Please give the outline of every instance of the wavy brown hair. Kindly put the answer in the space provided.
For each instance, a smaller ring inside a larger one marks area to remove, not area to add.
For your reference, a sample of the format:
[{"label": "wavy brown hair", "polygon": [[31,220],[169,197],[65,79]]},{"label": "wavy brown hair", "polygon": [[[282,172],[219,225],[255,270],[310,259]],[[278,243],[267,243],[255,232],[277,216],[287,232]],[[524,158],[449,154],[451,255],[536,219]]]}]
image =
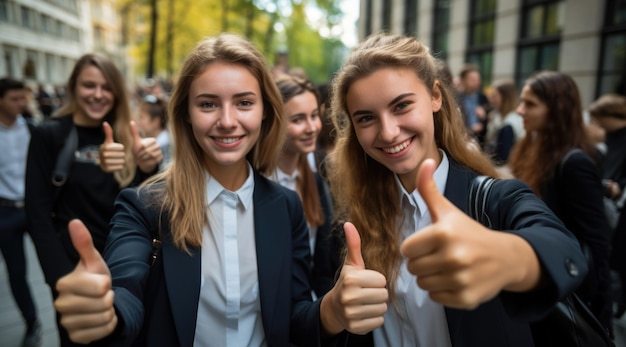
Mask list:
[{"label": "wavy brown hair", "polygon": [[337,131],[337,144],[331,158],[329,173],[330,184],[337,206],[337,214],[347,221],[351,221],[358,229],[361,237],[363,258],[367,267],[380,272],[386,276],[388,287],[392,296],[401,260],[399,229],[398,221],[401,215],[400,200],[400,193],[397,188],[393,172],[367,155],[358,142],[346,103],[346,95],[354,82],[384,68],[391,67],[410,68],[431,92],[437,87],[442,96],[442,108],[433,114],[436,145],[445,151],[449,158],[481,174],[498,176],[489,158],[472,145],[453,95],[450,89],[438,81],[438,70],[436,62],[428,48],[413,37],[379,34],[368,38],[353,51],[332,82],[332,115]]},{"label": "wavy brown hair", "polygon": [[82,56],[75,64],[67,83],[67,98],[63,106],[54,113],[54,117],[60,117],[71,116],[77,112],[81,112],[80,107],[76,99],[76,90],[78,77],[83,70],[90,66],[96,67],[102,74],[110,88],[114,96],[114,104],[111,110],[102,121],[106,121],[112,126],[115,141],[124,145],[125,155],[125,163],[123,169],[114,173],[114,177],[121,187],[126,187],[133,181],[136,171],[136,163],[132,152],[133,138],[130,127],[131,116],[128,92],[122,75],[111,59],[104,55],[97,53],[90,53]]},{"label": "wavy brown hair", "polygon": [[[199,42],[187,57],[184,62],[169,104],[169,127],[175,144],[171,165],[162,173],[151,178],[144,184],[154,186],[155,201],[160,201],[162,210],[168,211],[173,243],[180,249],[186,250],[190,247],[200,247],[202,243],[202,226],[210,227],[208,223],[206,197],[206,167],[204,161],[205,154],[193,135],[189,111],[190,84],[213,62],[225,62],[245,67],[258,81],[262,95],[264,117],[257,142],[248,154],[247,159],[255,170],[265,175],[272,173],[276,168],[280,153],[276,149],[282,147],[286,129],[284,125],[283,108],[281,96],[273,80],[265,58],[255,46],[241,37],[230,34],[222,34],[216,37],[208,38]],[[164,179],[166,185],[156,184]]]},{"label": "wavy brown hair", "polygon": [[[322,209],[315,176],[308,162],[306,155],[301,154],[298,158],[297,166],[299,174],[299,178],[297,182],[297,189],[303,204],[305,215],[308,223],[316,227],[321,225],[325,222],[325,217]],[[290,101],[293,97],[308,92],[313,94],[316,99],[318,111],[320,107],[320,99],[319,94],[316,88],[310,81],[299,78],[295,76],[282,76],[277,79],[276,84],[282,96],[283,103],[285,104]]]},{"label": "wavy brown hair", "polygon": [[533,75],[526,80],[525,84],[547,107],[548,111],[544,127],[536,132],[528,134],[513,148],[509,164],[513,174],[530,186],[537,195],[541,196],[540,191],[545,182],[551,179],[562,158],[573,148],[580,148],[597,161],[597,154],[585,130],[580,96],[576,83],[569,75],[554,71],[542,71]]},{"label": "wavy brown hair", "polygon": [[494,83],[493,87],[499,94],[501,98],[501,104],[499,108],[498,106],[498,111],[503,119],[511,112],[515,110],[517,106],[518,102],[518,95],[517,88],[512,80],[502,80]]}]

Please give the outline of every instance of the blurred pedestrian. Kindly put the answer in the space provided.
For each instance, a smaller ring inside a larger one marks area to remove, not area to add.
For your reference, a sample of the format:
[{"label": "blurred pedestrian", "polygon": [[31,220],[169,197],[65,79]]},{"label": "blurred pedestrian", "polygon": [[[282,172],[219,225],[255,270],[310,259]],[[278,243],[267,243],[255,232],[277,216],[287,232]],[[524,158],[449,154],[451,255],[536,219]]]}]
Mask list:
[{"label": "blurred pedestrian", "polygon": [[168,103],[164,98],[160,98],[152,94],[144,96],[138,111],[139,112],[137,125],[144,137],[151,137],[155,138],[157,143],[160,147],[163,155],[163,159],[159,166],[159,171],[163,171],[171,161],[172,149],[171,150],[170,134],[168,128]]},{"label": "blurred pedestrian", "polygon": [[332,206],[329,189],[325,181],[319,173],[313,172],[307,159],[308,154],[316,152],[317,138],[322,127],[319,96],[316,88],[310,81],[291,76],[285,76],[275,81],[282,96],[286,121],[287,137],[282,147],[281,153],[276,170],[271,176],[272,180],[293,191],[297,192],[302,202],[309,232],[309,240],[312,257],[312,270],[311,285],[314,291],[314,298],[323,296],[332,286],[334,282],[334,271],[339,263],[338,246],[332,242],[330,229],[332,217]]},{"label": "blurred pedestrian", "polygon": [[[69,77],[67,102],[52,118],[33,129],[28,155],[25,193],[28,227],[33,239],[46,281],[55,299],[58,294],[55,288],[58,279],[73,270],[79,260],[78,253],[74,250],[68,230],[68,221],[79,217],[88,225],[97,249],[103,250],[109,231],[109,223],[114,211],[114,200],[122,188],[137,184],[156,171],[158,163],[162,161],[162,154],[154,138],[140,138],[135,125],[131,120],[128,94],[123,77],[110,58],[99,54],[85,54],[77,61]],[[57,315],[61,346],[73,345],[58,319]],[[76,142],[66,158],[62,154],[66,140],[73,137],[75,133]],[[59,177],[60,167],[66,167],[65,177]],[[63,158],[67,161],[57,165],[59,158]]]},{"label": "blurred pedestrian", "polygon": [[493,109],[488,115],[487,128],[485,139],[485,151],[492,156],[492,158],[497,165],[501,166],[506,164],[510,153],[516,142],[525,136],[525,132],[522,117],[515,112],[518,102],[518,91],[513,81],[505,80],[495,82],[490,96],[490,103]]},{"label": "blurred pedestrian", "polygon": [[24,198],[26,163],[30,134],[30,128],[34,126],[21,115],[26,108],[26,87],[22,82],[9,78],[0,78],[0,141],[3,145],[3,152],[0,156],[0,249],[6,264],[11,292],[26,324],[26,333],[23,340],[22,346],[35,346],[40,342],[41,334],[41,325],[37,317],[36,309],[26,276],[26,263],[24,247],[24,239],[27,228],[26,214],[24,206]]},{"label": "blurred pedestrian", "polygon": [[[603,190],[598,162],[598,153],[593,143],[588,139],[583,120],[581,101],[577,85],[569,75],[560,72],[544,71],[536,74],[527,79],[522,90],[517,112],[523,117],[526,135],[514,149],[509,162],[513,175],[527,183],[533,190],[564,223],[567,227],[578,239],[583,249],[588,250],[589,273],[577,291],[580,297],[589,307],[606,329],[612,329],[611,320],[610,276],[609,267],[610,245],[610,231],[603,207]],[[558,343],[558,336],[553,335],[552,327],[538,323],[533,325],[534,334],[541,346]]]}]

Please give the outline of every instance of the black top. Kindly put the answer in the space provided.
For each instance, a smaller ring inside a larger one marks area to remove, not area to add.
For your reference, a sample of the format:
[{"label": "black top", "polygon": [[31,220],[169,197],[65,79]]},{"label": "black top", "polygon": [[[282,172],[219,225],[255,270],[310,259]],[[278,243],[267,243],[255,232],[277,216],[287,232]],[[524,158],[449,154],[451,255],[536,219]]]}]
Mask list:
[{"label": "black top", "polygon": [[[96,249],[103,251],[109,229],[109,222],[113,214],[113,203],[121,189],[113,174],[102,171],[98,163],[99,147],[104,141],[103,127],[89,127],[75,126],[78,136],[78,144],[66,183],[62,186],[57,198],[55,198],[56,189],[51,183],[51,174],[62,146],[72,124],[72,116],[47,120],[32,131],[27,163],[25,199],[29,231],[34,242],[47,283],[53,287],[58,279],[73,270],[79,258],[72,245],[68,230],[68,222],[72,219],[77,218],[83,221],[91,233]],[[135,182],[148,177],[139,170]]]}]

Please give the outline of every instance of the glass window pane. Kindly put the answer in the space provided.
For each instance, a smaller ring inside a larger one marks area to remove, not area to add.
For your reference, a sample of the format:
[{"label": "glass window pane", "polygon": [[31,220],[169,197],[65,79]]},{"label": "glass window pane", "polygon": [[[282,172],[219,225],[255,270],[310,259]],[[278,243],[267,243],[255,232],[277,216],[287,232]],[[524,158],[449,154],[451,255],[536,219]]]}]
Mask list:
[{"label": "glass window pane", "polygon": [[604,72],[617,71],[624,71],[624,67],[626,66],[626,33],[616,34],[618,35],[607,36],[605,43],[604,56],[603,60],[602,69]]},{"label": "glass window pane", "polygon": [[541,56],[541,60],[540,69],[545,70],[558,70],[559,54],[560,46],[557,42],[557,44],[552,44],[544,46],[542,50]]},{"label": "glass window pane", "polygon": [[609,16],[607,25],[615,25],[623,23],[626,23],[626,0],[615,0],[613,4],[612,8],[609,9]]},{"label": "glass window pane", "polygon": [[545,11],[543,6],[535,6],[529,10],[527,15],[525,19],[525,29],[524,38],[534,38],[542,36],[543,26],[543,20]]},{"label": "glass window pane", "polygon": [[523,80],[536,70],[537,59],[538,55],[538,47],[534,46],[529,47],[525,47],[520,50],[519,59],[519,70],[521,79]]},{"label": "glass window pane", "polygon": [[488,21],[482,22],[476,24],[473,29],[473,33],[471,43],[471,45],[477,45],[492,44],[494,40],[494,23],[493,19]]},{"label": "glass window pane", "polygon": [[475,0],[474,7],[473,5],[474,13],[472,14],[474,17],[486,15],[493,14],[495,13],[496,5],[496,0]]},{"label": "glass window pane", "polygon": [[563,3],[555,3],[551,4],[547,7],[546,30],[546,34],[556,34],[561,32],[562,28],[562,13],[564,9]]}]

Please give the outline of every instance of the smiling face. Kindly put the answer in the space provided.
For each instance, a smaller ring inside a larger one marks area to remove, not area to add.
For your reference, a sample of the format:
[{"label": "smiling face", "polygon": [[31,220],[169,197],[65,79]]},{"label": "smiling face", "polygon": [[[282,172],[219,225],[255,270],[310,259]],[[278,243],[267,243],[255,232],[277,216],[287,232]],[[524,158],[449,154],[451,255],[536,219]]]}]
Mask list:
[{"label": "smiling face", "polygon": [[188,104],[191,125],[195,139],[203,150],[205,155],[205,163],[210,173],[214,176],[226,175],[233,170],[247,174],[246,163],[246,156],[256,143],[260,133],[263,116],[263,100],[259,84],[256,78],[242,65],[220,62],[212,63],[191,83]]},{"label": "smiling face", "polygon": [[522,90],[520,98],[520,103],[515,111],[522,116],[524,121],[524,127],[527,132],[538,131],[544,128],[548,114],[549,109],[545,102],[539,99],[535,93],[533,93],[529,86],[525,85]]},{"label": "smiling face", "polygon": [[111,88],[101,71],[96,67],[92,65],[87,65],[79,74],[76,80],[75,95],[78,108],[78,112],[74,116],[75,123],[79,125],[90,126],[95,126],[100,125],[105,117],[113,108],[115,101],[115,97]]},{"label": "smiling face", "polygon": [[412,190],[419,165],[425,158],[434,158],[439,162],[440,158],[434,136],[433,114],[441,108],[442,98],[438,88],[434,89],[432,96],[429,90],[410,68],[382,68],[363,78],[357,80],[347,89],[346,100],[347,108],[360,145],[368,155],[398,175],[405,188]]},{"label": "smiling face", "polygon": [[316,147],[316,143],[321,127],[321,120],[319,116],[319,110],[316,97],[313,93],[306,91],[303,93],[292,97],[284,106],[286,116],[288,117],[288,135],[284,147],[284,152],[290,154],[306,154],[314,151]]}]

